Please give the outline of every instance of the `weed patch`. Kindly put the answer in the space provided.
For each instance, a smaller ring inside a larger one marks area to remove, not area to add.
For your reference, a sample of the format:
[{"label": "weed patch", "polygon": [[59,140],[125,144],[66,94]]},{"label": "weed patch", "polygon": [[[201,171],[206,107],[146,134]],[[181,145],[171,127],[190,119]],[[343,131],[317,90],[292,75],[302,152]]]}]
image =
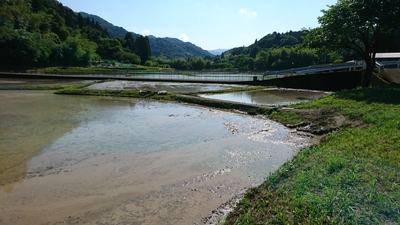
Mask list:
[{"label": "weed patch", "polygon": [[294,112],[279,110],[274,110],[268,117],[274,120],[275,120],[284,124],[297,124],[303,122],[304,120],[303,118]]},{"label": "weed patch", "polygon": [[[281,110],[271,114],[271,118],[287,121],[298,121],[292,114],[305,109],[322,110],[329,112],[339,112],[351,119],[358,119],[369,126],[351,127],[346,127],[328,135],[318,144],[300,152],[292,161],[288,162],[267,178],[264,184],[257,188],[250,197],[246,195],[244,200],[246,204],[238,204],[237,208],[227,217],[226,224],[398,224],[400,220],[400,130],[399,123],[400,119],[399,104],[400,89],[396,87],[358,89],[340,92],[317,101],[295,105],[295,111],[288,113]],[[313,120],[300,113],[297,115],[304,120]],[[254,220],[246,223],[248,217]]]}]

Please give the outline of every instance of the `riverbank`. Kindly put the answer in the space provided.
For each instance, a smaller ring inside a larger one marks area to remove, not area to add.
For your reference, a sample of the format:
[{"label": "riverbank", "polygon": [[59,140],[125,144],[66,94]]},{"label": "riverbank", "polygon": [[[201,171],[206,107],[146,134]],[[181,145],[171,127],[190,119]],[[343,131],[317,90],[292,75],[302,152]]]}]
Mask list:
[{"label": "riverbank", "polygon": [[300,152],[292,161],[288,162],[276,172],[269,176],[263,185],[248,191],[243,200],[239,202],[236,209],[228,217],[225,224],[372,224],[398,224],[400,220],[400,115],[400,89],[398,85],[389,87],[358,89],[339,92],[331,96],[308,103],[295,104],[287,117],[288,113],[281,109],[271,117],[287,123],[302,121],[297,128],[312,126],[316,118],[326,117],[327,124],[331,121],[338,121],[338,114],[344,120],[353,121],[324,137],[321,142]]}]

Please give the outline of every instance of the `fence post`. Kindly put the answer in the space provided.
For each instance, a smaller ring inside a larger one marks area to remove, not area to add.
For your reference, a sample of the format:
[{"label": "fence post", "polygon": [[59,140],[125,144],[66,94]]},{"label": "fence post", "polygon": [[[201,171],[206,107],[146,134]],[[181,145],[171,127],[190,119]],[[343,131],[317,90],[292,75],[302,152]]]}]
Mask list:
[{"label": "fence post", "polygon": [[378,75],[380,78],[381,74],[381,66],[379,64],[378,69]]}]

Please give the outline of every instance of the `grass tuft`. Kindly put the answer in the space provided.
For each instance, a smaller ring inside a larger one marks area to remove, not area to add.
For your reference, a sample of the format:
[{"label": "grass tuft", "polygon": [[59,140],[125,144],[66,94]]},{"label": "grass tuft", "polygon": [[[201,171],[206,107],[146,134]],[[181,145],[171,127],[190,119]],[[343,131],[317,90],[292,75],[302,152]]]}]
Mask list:
[{"label": "grass tuft", "polygon": [[294,112],[287,111],[283,111],[278,109],[278,110],[273,111],[269,116],[269,118],[285,124],[297,124],[303,122],[304,120],[303,118]]}]

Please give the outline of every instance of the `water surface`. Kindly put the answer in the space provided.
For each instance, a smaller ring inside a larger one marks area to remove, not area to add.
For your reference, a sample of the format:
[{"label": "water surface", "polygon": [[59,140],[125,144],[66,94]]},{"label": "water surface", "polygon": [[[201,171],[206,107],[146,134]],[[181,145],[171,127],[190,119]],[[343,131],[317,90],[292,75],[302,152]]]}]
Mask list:
[{"label": "water surface", "polygon": [[54,95],[47,91],[0,91],[0,116],[1,120],[0,147],[0,222],[7,224],[41,224],[76,223],[101,224],[193,224],[246,187],[261,184],[265,177],[293,156],[295,152],[308,143],[308,139],[296,135],[281,125],[266,119],[183,104],[155,102],[123,98]]},{"label": "water surface", "polygon": [[306,101],[312,101],[318,98],[325,97],[332,93],[328,92],[316,91],[309,90],[287,89],[282,89],[272,88],[274,89],[269,89],[253,91],[236,92],[232,93],[214,94],[204,94],[200,95],[201,97],[222,100],[238,102],[251,104],[262,105],[270,105],[281,106],[293,104]]}]

